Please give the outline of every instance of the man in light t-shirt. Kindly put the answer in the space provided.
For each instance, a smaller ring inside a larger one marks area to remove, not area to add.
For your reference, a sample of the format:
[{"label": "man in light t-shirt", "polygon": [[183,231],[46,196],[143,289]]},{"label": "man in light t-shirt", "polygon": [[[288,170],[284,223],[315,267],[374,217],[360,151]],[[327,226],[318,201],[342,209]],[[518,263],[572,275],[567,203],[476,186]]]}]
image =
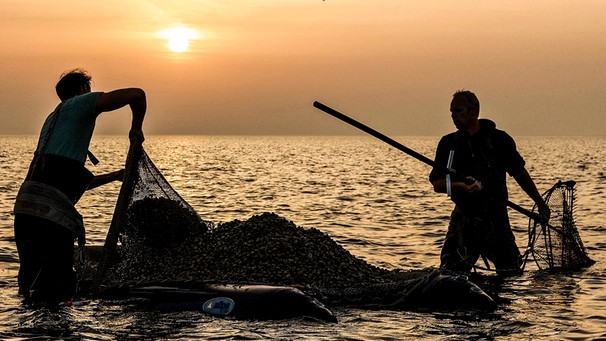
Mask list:
[{"label": "man in light t-shirt", "polygon": [[20,261],[20,268],[18,277],[19,292],[27,302],[42,302],[53,303],[71,300],[75,290],[76,281],[73,266],[74,240],[84,243],[84,228],[81,217],[74,206],[85,191],[115,180],[122,180],[123,170],[96,176],[84,167],[96,120],[101,113],[115,110],[129,105],[132,113],[132,123],[129,135],[131,143],[142,143],[144,139],[142,127],[147,105],[145,93],[141,88],[125,88],[107,92],[91,92],[91,78],[85,70],[75,69],[63,74],[56,86],[56,90],[61,102],[47,118],[42,127],[36,151],[27,175],[16,198],[15,207],[14,233]]}]

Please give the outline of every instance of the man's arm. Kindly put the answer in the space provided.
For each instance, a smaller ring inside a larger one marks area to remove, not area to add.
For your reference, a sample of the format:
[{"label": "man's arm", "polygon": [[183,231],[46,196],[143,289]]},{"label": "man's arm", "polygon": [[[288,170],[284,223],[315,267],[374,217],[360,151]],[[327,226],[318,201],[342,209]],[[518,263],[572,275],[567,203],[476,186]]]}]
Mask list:
[{"label": "man's arm", "polygon": [[[452,176],[451,187],[451,194],[460,193],[476,193],[482,190],[482,184],[471,176],[467,176],[464,180],[459,177]],[[447,164],[445,162],[449,157],[450,152],[454,147],[454,134],[443,136],[437,146],[434,160],[435,164]],[[445,172],[438,167],[434,167],[429,175],[429,179],[436,193],[447,193],[446,176]]]},{"label": "man's arm", "polygon": [[124,88],[101,94],[96,105],[96,109],[98,113],[116,110],[125,106],[129,105],[132,112],[132,121],[131,128],[129,132],[130,139],[137,138],[142,142],[144,138],[142,130],[142,126],[147,107],[145,92],[139,88]]},{"label": "man's arm", "polygon": [[522,170],[515,174],[513,176],[516,181],[519,185],[530,198],[534,201],[538,208],[538,212],[545,221],[548,222],[550,217],[550,209],[544,201],[542,197],[538,191],[536,186],[526,168],[523,168]]},{"label": "man's arm", "polygon": [[115,171],[110,173],[94,176],[86,190],[90,190],[95,188],[106,184],[110,182],[117,181],[123,181],[124,175],[124,169],[120,169],[122,170]]},{"label": "man's arm", "polygon": [[[471,177],[466,177],[467,182],[457,181],[451,181],[451,193],[460,193],[464,192],[471,193],[476,193],[482,190],[482,184],[478,181]],[[437,179],[432,181],[432,183],[435,192],[440,193],[447,193],[446,183],[446,179]]]}]

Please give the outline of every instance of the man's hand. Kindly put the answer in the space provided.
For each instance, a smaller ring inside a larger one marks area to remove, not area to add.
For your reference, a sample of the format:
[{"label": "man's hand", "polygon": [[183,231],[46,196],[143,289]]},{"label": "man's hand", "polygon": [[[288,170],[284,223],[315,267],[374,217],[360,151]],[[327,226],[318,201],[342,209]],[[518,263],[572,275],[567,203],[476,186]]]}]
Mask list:
[{"label": "man's hand", "polygon": [[465,190],[470,193],[477,193],[481,191],[483,187],[482,186],[481,182],[470,176],[469,175],[466,179],[465,186]]},{"label": "man's hand", "polygon": [[[452,193],[477,193],[481,192],[483,187],[481,182],[470,176],[469,176],[463,181],[456,181],[452,182],[451,187]],[[446,183],[446,179],[437,179],[432,182],[434,187],[434,191],[440,193],[447,193]]]},{"label": "man's hand", "polygon": [[131,142],[131,144],[135,143],[139,143],[139,144],[143,143],[145,139],[144,136],[143,131],[139,129],[131,129],[129,132],[129,139]]}]

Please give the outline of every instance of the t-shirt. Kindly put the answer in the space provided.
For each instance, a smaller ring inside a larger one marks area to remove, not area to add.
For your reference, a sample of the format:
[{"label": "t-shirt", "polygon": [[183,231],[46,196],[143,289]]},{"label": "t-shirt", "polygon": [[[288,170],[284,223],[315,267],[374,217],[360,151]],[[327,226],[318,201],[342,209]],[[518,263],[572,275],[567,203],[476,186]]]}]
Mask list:
[{"label": "t-shirt", "polygon": [[55,115],[58,115],[53,130],[51,131],[43,151],[40,151],[44,154],[50,154],[64,156],[82,162],[86,160],[88,148],[91,140],[98,114],[95,109],[98,98],[103,93],[99,92],[92,92],[76,96],[65,101],[61,107],[59,112],[55,111],[48,116],[42,128],[38,145],[38,150],[40,149],[45,137],[49,132],[51,123]]}]

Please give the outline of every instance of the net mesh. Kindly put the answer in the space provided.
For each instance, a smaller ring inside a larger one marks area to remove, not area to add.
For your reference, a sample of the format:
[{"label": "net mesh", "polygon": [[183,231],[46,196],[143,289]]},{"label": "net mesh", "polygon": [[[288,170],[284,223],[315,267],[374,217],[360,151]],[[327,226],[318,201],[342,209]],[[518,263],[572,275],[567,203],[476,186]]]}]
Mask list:
[{"label": "net mesh", "polygon": [[[96,274],[91,294],[102,296],[146,284],[170,283],[175,286],[197,286],[206,283],[256,284],[304,287],[322,295],[331,296],[334,302],[364,304],[389,302],[395,294],[398,298],[413,295],[418,284],[434,273],[435,269],[427,269],[404,271],[379,268],[353,255],[326,234],[314,228],[301,227],[274,213],[264,213],[242,221],[236,220],[215,225],[201,219],[192,207],[173,189],[142,148],[132,148],[127,159],[126,173],[103,251],[105,255],[95,272],[94,256],[90,254],[87,258],[91,264],[86,267]],[[373,287],[372,295],[358,289]]]},{"label": "net mesh", "polygon": [[[567,271],[578,270],[592,265],[594,261],[589,257],[581,239],[574,220],[575,182],[571,181],[564,182],[560,181],[542,195],[551,210],[551,216],[548,224],[543,223],[537,219],[531,218],[529,222],[529,253],[534,259],[539,269],[560,270]],[[538,209],[535,204],[533,212]]]},{"label": "net mesh", "polygon": [[143,249],[161,249],[181,243],[194,233],[205,233],[212,224],[203,220],[197,213],[172,187],[156,167],[139,142],[131,145],[126,162],[125,179],[122,185],[112,220],[95,273],[93,284],[93,291],[101,290],[101,286],[112,286],[127,278],[117,278],[109,270],[122,260],[141,257]]},{"label": "net mesh", "polygon": [[170,185],[148,156],[144,150],[142,150],[136,167],[137,171],[132,184],[132,192],[127,203],[122,207],[122,211],[117,213],[124,216],[120,229],[120,240],[125,248],[137,243],[143,243],[156,246],[163,246],[184,241],[193,231],[206,231],[209,223],[203,221],[197,213]]}]

